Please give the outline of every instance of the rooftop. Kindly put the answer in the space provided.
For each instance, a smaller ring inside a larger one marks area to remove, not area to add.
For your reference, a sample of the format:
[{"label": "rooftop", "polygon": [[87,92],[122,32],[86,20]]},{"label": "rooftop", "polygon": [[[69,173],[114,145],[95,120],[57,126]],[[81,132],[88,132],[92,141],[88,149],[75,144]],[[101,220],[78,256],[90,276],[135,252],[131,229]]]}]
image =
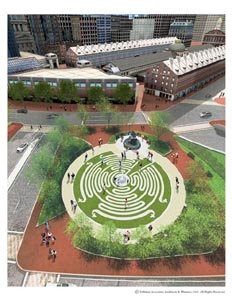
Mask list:
[{"label": "rooftop", "polygon": [[104,72],[98,69],[90,67],[85,67],[87,68],[78,68],[56,69],[42,69],[31,71],[26,72],[14,75],[13,74],[10,76],[15,77],[20,76],[27,77],[48,78],[69,79],[84,79],[82,78],[91,79],[119,79],[123,78],[127,79],[131,79],[131,77],[127,77],[123,76],[107,74]]},{"label": "rooftop", "polygon": [[71,50],[78,55],[84,55],[89,54],[100,53],[118,51],[130,49],[135,48],[146,47],[156,45],[160,45],[171,44],[175,42],[176,38],[177,37],[167,37],[163,38],[150,39],[142,40],[135,40],[129,41],[104,44],[87,45],[81,46],[77,45],[76,47],[70,47]]},{"label": "rooftop", "polygon": [[225,46],[221,46],[217,47],[214,47],[196,52],[185,54],[182,56],[178,56],[175,58],[170,58],[163,62],[177,75],[182,75],[192,71],[206,66],[221,60],[225,60]]}]

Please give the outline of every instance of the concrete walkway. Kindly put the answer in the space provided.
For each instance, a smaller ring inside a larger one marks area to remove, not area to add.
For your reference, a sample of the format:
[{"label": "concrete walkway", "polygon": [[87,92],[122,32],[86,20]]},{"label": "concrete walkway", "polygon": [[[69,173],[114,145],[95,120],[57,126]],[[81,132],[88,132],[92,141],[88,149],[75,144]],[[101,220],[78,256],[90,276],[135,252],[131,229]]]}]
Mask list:
[{"label": "concrete walkway", "polygon": [[[184,185],[184,181],[179,171],[168,159],[153,151],[149,150],[153,155],[154,161],[158,163],[163,169],[169,177],[171,188],[171,193],[170,202],[168,206],[161,216],[154,220],[153,223],[148,223],[153,225],[153,234],[158,233],[161,229],[160,227],[168,225],[174,222],[181,213],[185,204],[186,197],[186,193]],[[74,172],[76,175],[82,166],[84,162],[84,157],[87,152],[89,158],[94,157],[91,149],[76,159],[69,167],[66,172],[62,181],[62,197],[67,211],[71,218],[75,219],[78,213],[80,213],[80,210],[77,205],[76,213],[73,213],[70,203],[70,199],[75,199],[74,195],[73,184],[67,182],[67,174]],[[111,151],[120,157],[121,153],[121,149],[115,144],[105,144],[100,147],[94,147],[94,156],[101,154],[105,152]],[[133,151],[129,150],[127,153],[127,159],[136,159],[136,155]],[[93,223],[93,227],[96,231],[102,226],[91,219]],[[180,184],[179,190],[180,191],[176,192],[176,184],[175,177],[178,177]],[[144,152],[140,152],[140,158],[142,159],[147,157],[147,150]],[[126,229],[117,229],[121,232],[124,233]],[[130,229],[131,232],[135,229]]]},{"label": "concrete walkway", "polygon": [[202,130],[212,128],[214,127],[212,126],[208,123],[199,123],[197,124],[191,124],[183,126],[176,126],[171,128],[171,132],[172,131],[175,133],[179,134],[185,132],[189,132]]}]

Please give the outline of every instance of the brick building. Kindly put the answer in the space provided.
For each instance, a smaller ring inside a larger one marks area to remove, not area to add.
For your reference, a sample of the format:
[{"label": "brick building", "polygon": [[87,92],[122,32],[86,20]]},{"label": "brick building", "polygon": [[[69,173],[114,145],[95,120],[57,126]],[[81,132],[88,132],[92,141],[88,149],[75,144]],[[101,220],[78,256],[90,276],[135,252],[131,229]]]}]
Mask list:
[{"label": "brick building", "polygon": [[219,46],[197,52],[187,54],[183,54],[183,56],[178,56],[175,58],[171,58],[155,65],[152,69],[147,70],[145,78],[145,93],[146,93],[165,98],[172,101],[184,96],[192,91],[196,90],[215,78],[225,73],[225,46]]}]

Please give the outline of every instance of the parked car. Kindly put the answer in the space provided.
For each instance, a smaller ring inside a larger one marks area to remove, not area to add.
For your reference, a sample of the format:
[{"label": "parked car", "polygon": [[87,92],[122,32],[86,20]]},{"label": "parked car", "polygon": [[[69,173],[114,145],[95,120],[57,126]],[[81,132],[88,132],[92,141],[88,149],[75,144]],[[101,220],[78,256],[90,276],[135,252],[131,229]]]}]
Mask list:
[{"label": "parked car", "polygon": [[21,153],[22,152],[28,147],[28,143],[27,142],[22,144],[17,148],[17,152]]},{"label": "parked car", "polygon": [[28,113],[28,110],[26,109],[21,109],[17,110],[17,113]]},{"label": "parked car", "polygon": [[201,112],[200,115],[201,118],[207,117],[211,117],[212,115],[212,113],[210,112]]},{"label": "parked car", "polygon": [[59,116],[59,114],[53,113],[52,114],[48,114],[47,117],[49,119],[53,119]]}]

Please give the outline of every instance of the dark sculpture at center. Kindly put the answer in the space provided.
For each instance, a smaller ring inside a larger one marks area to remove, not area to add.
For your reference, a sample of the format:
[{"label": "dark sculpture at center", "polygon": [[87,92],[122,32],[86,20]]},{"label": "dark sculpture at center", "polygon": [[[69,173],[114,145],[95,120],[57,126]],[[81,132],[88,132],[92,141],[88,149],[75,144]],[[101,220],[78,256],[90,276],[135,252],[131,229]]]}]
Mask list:
[{"label": "dark sculpture at center", "polygon": [[126,138],[124,142],[123,141],[124,147],[128,150],[136,150],[140,148],[141,146],[141,144],[139,140],[137,139],[136,134],[134,131],[132,131],[129,136],[130,137]]}]

